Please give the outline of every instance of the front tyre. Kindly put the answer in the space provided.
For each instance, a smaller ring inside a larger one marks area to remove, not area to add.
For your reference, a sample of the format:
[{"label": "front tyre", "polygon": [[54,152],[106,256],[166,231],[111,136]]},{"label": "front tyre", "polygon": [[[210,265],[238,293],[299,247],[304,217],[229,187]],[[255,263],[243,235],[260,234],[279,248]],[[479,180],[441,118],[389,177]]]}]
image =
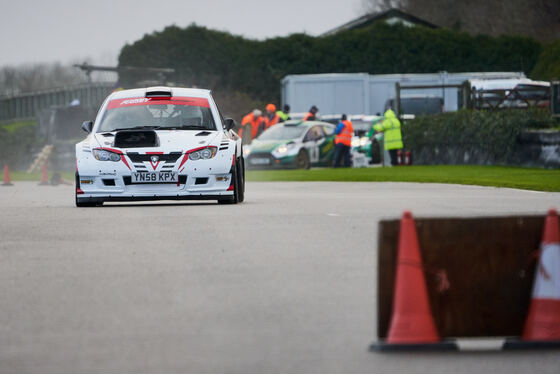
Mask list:
[{"label": "front tyre", "polygon": [[236,204],[242,201],[239,200],[239,196],[240,188],[239,178],[238,173],[239,175],[238,166],[239,162],[237,161],[236,161],[232,169],[232,176],[233,194],[233,198],[231,197],[224,198],[222,199],[218,199],[218,204]]},{"label": "front tyre", "polygon": [[310,167],[310,161],[309,156],[306,150],[302,149],[301,149],[295,159],[295,164],[297,168],[302,169],[309,169]]},{"label": "front tyre", "polygon": [[237,171],[238,169],[238,189],[239,187],[238,194],[238,202],[240,203],[244,201],[245,185],[245,169],[244,160],[243,156],[239,158]]},{"label": "front tyre", "polygon": [[76,207],[93,207],[102,206],[104,202],[80,202],[79,203],[77,194],[78,195],[77,191],[80,185],[79,179],[79,175],[76,171],[75,176],[75,203]]}]

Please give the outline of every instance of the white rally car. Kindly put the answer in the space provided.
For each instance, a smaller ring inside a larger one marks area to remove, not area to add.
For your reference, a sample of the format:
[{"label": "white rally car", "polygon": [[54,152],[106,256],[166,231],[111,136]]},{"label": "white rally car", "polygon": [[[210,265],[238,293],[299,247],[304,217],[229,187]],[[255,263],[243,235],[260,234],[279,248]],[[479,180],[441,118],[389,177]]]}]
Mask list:
[{"label": "white rally car", "polygon": [[241,140],[232,130],[234,123],[232,119],[223,119],[209,91],[200,89],[152,87],[114,92],[104,102],[94,122],[84,122],[81,127],[89,134],[86,139],[76,145],[76,203],[78,207],[99,206],[108,201],[181,200],[216,200],[220,203],[236,203],[244,201],[244,165]]}]

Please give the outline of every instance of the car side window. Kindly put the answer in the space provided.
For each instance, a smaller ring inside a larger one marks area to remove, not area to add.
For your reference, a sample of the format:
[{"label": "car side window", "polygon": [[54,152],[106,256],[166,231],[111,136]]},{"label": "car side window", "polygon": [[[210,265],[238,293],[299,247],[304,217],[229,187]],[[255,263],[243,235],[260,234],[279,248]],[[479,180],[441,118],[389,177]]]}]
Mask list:
[{"label": "car side window", "polygon": [[315,141],[321,139],[324,135],[322,130],[320,126],[315,126],[310,129],[305,137],[304,141]]},{"label": "car side window", "polygon": [[323,130],[326,136],[330,136],[334,134],[334,128],[329,126],[323,126]]},{"label": "car side window", "polygon": [[223,115],[217,102],[213,99],[212,95],[210,95],[214,101],[214,105],[215,104],[218,111],[219,116],[222,124],[222,130],[225,130],[225,120]]}]

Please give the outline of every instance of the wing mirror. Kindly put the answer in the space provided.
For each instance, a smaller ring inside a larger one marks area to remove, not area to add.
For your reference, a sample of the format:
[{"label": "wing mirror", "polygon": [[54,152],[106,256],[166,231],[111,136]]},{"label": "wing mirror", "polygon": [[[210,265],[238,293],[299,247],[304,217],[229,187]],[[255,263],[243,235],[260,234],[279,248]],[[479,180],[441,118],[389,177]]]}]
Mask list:
[{"label": "wing mirror", "polygon": [[226,118],[225,121],[225,129],[229,131],[230,130],[232,130],[235,126],[235,122],[234,120],[230,118]]},{"label": "wing mirror", "polygon": [[93,121],[84,121],[82,124],[81,128],[86,132],[89,133],[91,133],[93,125]]}]

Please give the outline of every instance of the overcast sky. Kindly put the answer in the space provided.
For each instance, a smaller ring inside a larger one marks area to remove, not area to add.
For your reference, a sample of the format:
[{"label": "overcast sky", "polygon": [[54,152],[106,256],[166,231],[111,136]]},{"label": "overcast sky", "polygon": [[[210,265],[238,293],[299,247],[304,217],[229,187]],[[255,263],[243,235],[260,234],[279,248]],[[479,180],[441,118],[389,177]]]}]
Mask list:
[{"label": "overcast sky", "polygon": [[183,28],[192,23],[249,37],[260,39],[300,32],[316,35],[342,24],[362,14],[363,0],[159,0],[0,0],[0,66],[40,62],[77,62],[89,58],[92,63],[115,65],[119,51],[125,43],[132,43],[147,34],[173,24]]}]

